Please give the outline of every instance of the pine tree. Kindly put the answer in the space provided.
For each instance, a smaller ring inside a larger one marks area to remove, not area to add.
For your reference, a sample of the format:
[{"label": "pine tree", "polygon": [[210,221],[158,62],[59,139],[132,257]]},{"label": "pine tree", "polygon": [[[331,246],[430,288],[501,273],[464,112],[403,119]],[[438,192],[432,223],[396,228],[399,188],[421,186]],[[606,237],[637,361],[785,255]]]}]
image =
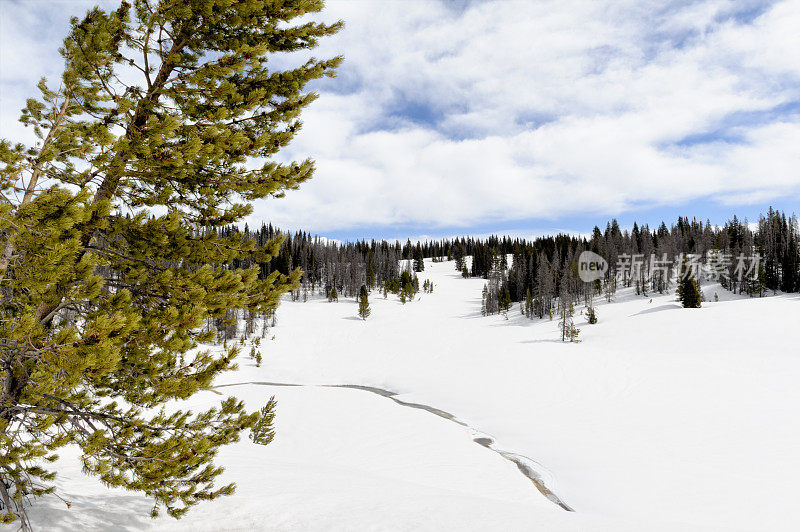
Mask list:
[{"label": "pine tree", "polygon": [[498,303],[500,311],[507,317],[507,313],[511,306],[512,302],[510,294],[508,288],[504,287],[499,295],[499,299]]},{"label": "pine tree", "polygon": [[454,246],[453,253],[453,257],[455,261],[455,269],[458,271],[463,271],[465,268],[465,252],[463,246],[459,243]]},{"label": "pine tree", "polygon": [[415,272],[420,272],[424,271],[424,260],[423,251],[419,241],[414,249],[413,256],[413,268]]},{"label": "pine tree", "polygon": [[558,308],[559,318],[559,328],[562,338],[562,342],[566,341],[573,342],[579,342],[578,337],[580,330],[575,327],[573,322],[574,308],[571,297],[564,286],[562,288],[559,297],[559,304]]},{"label": "pine tree", "polygon": [[596,324],[598,320],[597,317],[596,312],[594,309],[594,307],[590,306],[587,310],[587,322],[590,324]]},{"label": "pine tree", "polygon": [[415,295],[419,289],[419,282],[416,274],[412,275],[408,270],[402,270],[397,287],[401,303],[405,304],[409,300],[413,301]]},{"label": "pine tree", "polygon": [[688,258],[684,255],[682,269],[683,274],[679,280],[677,290],[678,299],[682,304],[684,308],[701,308],[702,294],[692,272],[690,271]]},{"label": "pine tree", "polygon": [[331,302],[338,302],[338,294],[335,284],[331,289],[328,296],[328,301]]},{"label": "pine tree", "polygon": [[368,265],[366,275],[367,286],[371,289],[375,287],[376,283],[376,277],[372,262],[373,256],[370,251],[368,258]]},{"label": "pine tree", "polygon": [[525,302],[524,307],[524,313],[527,318],[532,318],[534,309],[534,303],[530,288],[526,290]]},{"label": "pine tree", "polygon": [[368,318],[371,313],[370,305],[368,299],[368,292],[366,286],[362,285],[359,295],[359,307],[358,312],[359,316],[364,320]]},{"label": "pine tree", "polygon": [[757,274],[755,280],[752,281],[750,287],[751,287],[748,291],[752,298],[752,295],[758,295],[758,297],[764,297],[767,290],[766,272],[762,261],[759,261]]},{"label": "pine tree", "polygon": [[605,288],[604,292],[605,296],[607,302],[611,302],[616,291],[616,277],[610,274],[605,280]]},{"label": "pine tree", "polygon": [[217,331],[202,326],[236,308],[263,314],[276,308],[282,295],[298,285],[300,271],[259,276],[258,266],[238,267],[246,258],[260,264],[279,254],[281,235],[260,244],[237,235],[227,235],[221,230],[250,214],[252,200],[281,195],[312,177],[313,161],[283,164],[270,160],[299,130],[298,114],[316,98],[304,89],[309,81],[333,74],[341,59],[309,60],[290,70],[271,69],[273,54],[303,51],[342,27],[312,22],[307,15],[321,10],[322,1],[268,2],[257,0],[182,2],[124,0],[116,11],[94,8],[82,19],[74,18],[63,46],[64,72],[58,83],[39,82],[40,97],[29,99],[21,119],[40,139],[32,147],[0,140],[0,191],[6,199],[0,205],[0,427],[0,495],[7,515],[29,528],[22,500],[51,492],[54,473],[42,466],[62,445],[75,444],[82,448],[84,470],[109,485],[142,491],[173,517],[181,517],[193,504],[233,492],[234,486],[214,484],[222,470],[212,462],[220,446],[236,441],[243,430],[271,421],[272,405],[262,413],[246,413],[243,402],[229,397],[210,411],[161,410],[168,401],[187,398],[208,387],[219,373],[233,368],[238,349],[235,344],[221,354],[194,350],[199,343],[212,341]]}]

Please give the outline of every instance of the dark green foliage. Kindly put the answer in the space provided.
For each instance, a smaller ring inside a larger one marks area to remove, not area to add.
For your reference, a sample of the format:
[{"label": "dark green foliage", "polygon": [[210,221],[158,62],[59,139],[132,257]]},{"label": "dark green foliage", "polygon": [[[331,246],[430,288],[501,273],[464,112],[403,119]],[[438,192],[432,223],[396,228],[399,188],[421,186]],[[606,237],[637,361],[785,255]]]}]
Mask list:
[{"label": "dark green foliage", "polygon": [[596,312],[593,307],[589,306],[587,310],[587,322],[590,324],[596,324],[598,320]]},{"label": "dark green foliage", "polygon": [[424,270],[424,258],[422,248],[419,242],[414,249],[413,258],[413,268],[415,272],[420,272]]},{"label": "dark green foliage", "polygon": [[358,314],[364,321],[368,318],[371,313],[370,305],[368,299],[368,291],[365,285],[362,285],[359,296],[359,305]]},{"label": "dark green foliage", "polygon": [[398,280],[387,283],[387,286],[391,285],[390,290],[398,294],[400,301],[404,304],[410,300],[413,301],[413,299],[419,290],[419,281],[417,275],[407,270],[403,270]]},{"label": "dark green foliage", "polygon": [[458,271],[463,271],[465,268],[465,253],[463,245],[457,243],[453,248],[452,256],[455,261],[455,269]]},{"label": "dark green foliage", "polygon": [[372,251],[369,251],[367,259],[367,270],[366,275],[367,287],[371,289],[376,286],[376,277],[375,270],[373,264],[373,255]]},{"label": "dark green foliage", "polygon": [[508,288],[504,288],[500,294],[499,302],[498,303],[500,312],[506,313],[510,309],[512,302],[510,294]]},{"label": "dark green foliage", "polygon": [[272,442],[275,435],[274,426],[275,410],[277,403],[273,395],[269,400],[265,406],[261,408],[257,418],[251,427],[250,438],[254,443],[261,445],[266,445]]},{"label": "dark green foliage", "polygon": [[534,313],[534,301],[531,292],[530,287],[526,291],[526,295],[524,303],[523,312],[524,315],[529,318],[532,318]]},{"label": "dark green foliage", "polygon": [[755,280],[750,284],[749,291],[750,295],[756,295],[759,297],[763,297],[767,290],[768,286],[768,282],[767,278],[766,269],[762,261],[758,267],[758,272]]},{"label": "dark green foliage", "polygon": [[[464,277],[475,275],[488,279],[492,269],[503,266],[504,257],[510,254],[512,258],[498,289],[508,288],[512,302],[523,301],[529,289],[533,299],[533,317],[551,317],[562,274],[583,250],[593,250],[608,259],[610,268],[605,277],[594,281],[593,287],[568,287],[573,295],[584,294],[602,295],[610,303],[618,288],[636,285],[642,295],[653,290],[663,294],[675,289],[675,275],[652,267],[651,259],[661,261],[665,253],[667,263],[673,264],[679,253],[692,253],[700,257],[719,252],[732,258],[733,262],[719,280],[728,290],[756,295],[767,293],[769,278],[786,284],[786,289],[800,290],[800,269],[796,260],[800,239],[797,219],[772,211],[755,234],[735,217],[721,228],[680,217],[677,224],[668,227],[663,223],[654,231],[646,225],[636,226],[636,231],[623,231],[615,221],[610,222],[604,232],[596,226],[590,239],[559,235],[526,240],[492,236],[485,239],[461,238],[450,240],[428,240],[419,244],[424,257],[452,256],[462,267],[460,271]],[[299,266],[307,273],[303,281],[307,287],[323,287],[335,280],[341,296],[357,297],[365,272],[368,283],[375,274],[375,285],[387,293],[400,294],[400,260],[412,258],[417,251],[417,244],[382,241],[359,241],[342,244],[331,242],[321,243],[308,233],[298,232],[282,244],[293,266]],[[763,274],[738,281],[734,272],[738,254],[748,256],[757,252],[762,253]],[[645,263],[639,275],[619,275],[621,286],[617,283],[616,261],[622,254],[641,256]],[[265,226],[259,231],[243,234],[260,244],[278,233],[274,228]],[[287,261],[276,257],[267,262],[259,262],[260,277],[264,277]],[[473,256],[473,272],[466,266],[468,254]],[[353,273],[333,280],[342,269]]]},{"label": "dark green foliage", "polygon": [[330,290],[329,294],[328,295],[328,301],[331,302],[338,302],[338,294],[337,290],[335,286],[333,286]]},{"label": "dark green foliage", "polygon": [[434,283],[428,279],[427,278],[423,284],[423,289],[424,293],[433,293],[434,287]]},{"label": "dark green foliage", "polygon": [[267,61],[275,53],[303,51],[342,26],[316,23],[303,16],[321,10],[321,1],[212,0],[177,2],[135,0],[109,12],[95,7],[82,19],[74,18],[62,49],[65,73],[56,83],[40,82],[40,98],[29,100],[21,120],[40,138],[34,147],[0,141],[0,190],[8,200],[0,203],[0,339],[0,494],[7,509],[27,528],[23,497],[50,493],[54,474],[40,466],[57,448],[74,443],[82,449],[84,470],[107,484],[144,492],[171,516],[180,517],[193,504],[233,492],[233,485],[216,486],[221,469],[212,462],[221,446],[238,440],[241,431],[254,426],[259,418],[233,397],[204,413],[160,408],[209,387],[217,374],[235,368],[236,344],[219,354],[193,348],[214,339],[218,331],[205,324],[219,322],[234,333],[239,315],[271,312],[283,294],[299,285],[299,270],[259,275],[258,266],[238,267],[244,261],[269,262],[280,252],[282,236],[257,244],[221,230],[250,214],[252,200],[279,196],[312,177],[312,160],[282,164],[271,159],[300,130],[299,113],[317,97],[304,89],[309,81],[333,74],[341,59],[309,60],[290,70],[270,70]]},{"label": "dark green foliage", "polygon": [[774,210],[770,207],[766,216],[760,217],[758,234],[755,242],[761,254],[764,271],[759,273],[759,277],[756,281],[758,288],[751,290],[751,294],[763,295],[763,288],[775,291],[780,290],[787,292],[800,292],[800,228],[796,217],[789,218],[783,213]]},{"label": "dark green foliage", "polygon": [[699,286],[692,273],[688,269],[688,259],[684,256],[682,269],[684,273],[679,280],[677,290],[678,299],[682,304],[684,308],[701,308],[702,295]]}]

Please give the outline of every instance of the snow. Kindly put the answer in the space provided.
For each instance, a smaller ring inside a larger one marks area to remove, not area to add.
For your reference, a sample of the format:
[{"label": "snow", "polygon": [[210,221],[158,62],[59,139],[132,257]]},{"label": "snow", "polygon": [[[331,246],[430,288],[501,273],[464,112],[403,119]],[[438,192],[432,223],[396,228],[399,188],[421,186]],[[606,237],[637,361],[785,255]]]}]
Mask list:
[{"label": "snow", "polygon": [[[419,283],[431,278],[436,289],[407,304],[372,293],[372,314],[366,322],[356,318],[355,300],[284,302],[261,348],[264,363],[256,368],[243,351],[240,370],[220,377],[218,393],[240,396],[255,410],[274,394],[278,400],[277,439],[266,447],[245,439],[219,453],[225,480],[237,482],[237,494],[198,506],[180,521],[145,517],[152,503],[136,493],[108,489],[81,474],[74,450],[59,461],[61,496],[72,502],[71,509],[53,497],[38,501],[32,512],[34,524],[41,530],[346,530],[531,530],[797,530],[800,526],[799,454],[800,368],[800,298],[795,294],[753,299],[734,296],[717,286],[703,286],[708,301],[699,309],[681,309],[672,295],[642,297],[622,290],[611,304],[597,301],[598,325],[589,325],[577,315],[581,344],[560,343],[556,321],[526,320],[515,307],[507,317],[479,315],[482,279],[462,279],[451,263],[427,263]],[[493,448],[525,457],[549,489],[575,511],[569,513],[545,498],[510,460],[472,441],[480,436],[493,438]],[[365,390],[325,386],[342,384],[372,386],[398,393],[394,400],[427,405],[449,413],[466,426]],[[197,408],[220,400],[221,396],[205,391],[190,400]],[[256,382],[303,384],[297,387],[242,383]]]},{"label": "snow", "polygon": [[[144,516],[150,508],[145,498],[117,490],[107,491],[100,487],[87,493],[77,465],[61,475],[65,498],[72,502],[72,509],[55,505],[35,524],[43,530],[116,529],[124,523],[128,529],[191,530],[236,530],[285,529],[346,530],[358,522],[361,529],[385,530],[390,523],[399,523],[403,529],[436,529],[447,523],[469,529],[493,516],[501,523],[520,526],[531,511],[541,515],[545,523],[556,522],[562,511],[540,496],[510,462],[503,461],[490,451],[472,442],[467,429],[418,410],[398,407],[386,399],[357,390],[336,388],[297,388],[253,385],[239,387],[234,391],[255,408],[273,393],[278,397],[281,413],[276,422],[279,436],[268,446],[255,445],[246,439],[221,451],[220,462],[226,465],[225,481],[236,480],[238,487],[235,497],[219,499],[199,506],[179,522],[165,517],[154,522],[147,517],[132,519],[135,511]],[[204,408],[219,399],[206,391],[196,403]]]}]

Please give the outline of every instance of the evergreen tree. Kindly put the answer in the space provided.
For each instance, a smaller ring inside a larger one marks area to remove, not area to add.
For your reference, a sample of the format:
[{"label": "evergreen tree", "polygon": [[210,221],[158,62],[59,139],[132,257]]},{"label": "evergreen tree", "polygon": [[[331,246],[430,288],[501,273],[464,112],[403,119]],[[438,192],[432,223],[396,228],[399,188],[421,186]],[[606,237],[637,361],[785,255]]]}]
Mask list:
[{"label": "evergreen tree", "polygon": [[605,283],[604,294],[607,302],[611,302],[616,291],[616,277],[612,275],[606,276]]},{"label": "evergreen tree", "polygon": [[[512,255],[513,260],[504,283],[510,294],[512,302],[523,301],[527,290],[531,289],[536,316],[551,315],[561,278],[566,276],[573,297],[580,291],[575,284],[576,272],[566,266],[584,249],[591,249],[607,257],[612,265],[604,281],[596,280],[592,291],[588,285],[583,290],[584,298],[604,294],[607,300],[613,299],[618,279],[625,284],[635,283],[638,291],[646,295],[652,289],[664,294],[671,288],[674,259],[681,253],[694,253],[712,260],[727,255],[748,257],[757,252],[761,254],[764,264],[763,283],[766,289],[792,291],[800,290],[800,235],[796,218],[772,211],[760,223],[756,233],[735,217],[721,229],[682,218],[669,229],[663,221],[655,232],[646,225],[637,225],[636,234],[620,231],[618,224],[609,223],[605,235],[596,227],[590,241],[564,235],[541,237],[531,241],[490,236],[486,240],[460,239],[420,244],[422,255],[438,261],[444,255],[464,258],[468,252],[472,257],[472,272],[468,268],[464,277],[479,276],[487,278],[503,267],[503,256]],[[290,266],[302,268],[306,273],[302,279],[303,300],[307,289],[313,294],[315,286],[329,286],[335,278],[340,295],[357,297],[360,286],[366,278],[368,289],[374,275],[375,286],[388,288],[388,292],[399,293],[400,256],[413,258],[417,245],[370,241],[351,242],[340,244],[311,238],[299,231],[281,245],[288,249],[274,255],[267,261],[258,261],[250,257],[234,263],[236,269],[257,263],[261,280],[276,270],[286,272]],[[719,272],[721,285],[735,292],[757,293],[754,277],[739,281],[740,261],[734,260]],[[644,258],[640,267],[623,266],[617,273],[613,258],[638,254]],[[260,246],[279,233],[274,227],[263,226],[261,232],[251,234]],[[235,226],[227,226],[221,234],[228,237],[240,231]],[[293,291],[293,299],[301,298],[300,291]]]},{"label": "evergreen tree", "polygon": [[[214,0],[183,2],[124,0],[116,11],[94,8],[82,19],[74,18],[62,49],[64,72],[58,83],[39,82],[40,98],[30,98],[20,120],[39,138],[32,147],[0,141],[0,257],[0,496],[6,513],[2,520],[18,519],[23,529],[29,528],[23,500],[51,492],[54,473],[42,466],[62,446],[73,443],[82,449],[84,470],[109,485],[142,491],[173,517],[181,517],[193,504],[233,492],[234,485],[215,485],[221,470],[212,461],[221,446],[237,440],[242,429],[271,425],[272,402],[263,413],[248,414],[236,398],[225,399],[215,408],[199,412],[160,408],[170,401],[187,398],[209,387],[219,373],[233,368],[237,345],[220,353],[192,351],[199,343],[213,340],[217,331],[202,326],[236,308],[262,314],[275,308],[283,294],[297,286],[300,272],[275,273],[259,279],[258,267],[236,267],[246,260],[265,261],[279,253],[281,235],[258,245],[238,235],[224,235],[222,228],[250,214],[252,200],[280,195],[312,177],[313,161],[283,164],[270,160],[299,131],[299,113],[316,98],[304,89],[309,81],[334,73],[340,59],[308,60],[294,69],[274,70],[266,65],[274,54],[300,52],[341,27],[310,21],[307,15],[323,8],[320,0],[279,2]],[[267,161],[257,168],[247,163],[256,158]],[[122,205],[136,214],[123,214]]]},{"label": "evergreen tree", "polygon": [[754,295],[758,295],[758,297],[764,297],[767,290],[767,286],[766,273],[763,262],[760,261],[758,265],[758,270],[757,274],[756,279],[752,281],[750,289],[748,291],[751,297]]},{"label": "evergreen tree", "polygon": [[512,302],[510,294],[508,288],[504,288],[500,293],[500,295],[498,303],[500,311],[506,314],[511,307]]},{"label": "evergreen tree", "polygon": [[328,296],[328,301],[331,302],[338,302],[338,294],[335,284],[331,289]]},{"label": "evergreen tree", "polygon": [[595,279],[592,285],[592,291],[593,295],[598,295],[602,294],[602,284],[600,279]]},{"label": "evergreen tree", "polygon": [[419,290],[419,282],[416,274],[412,275],[408,270],[403,270],[398,281],[397,290],[401,301],[404,305],[407,301],[412,300]]},{"label": "evergreen tree", "polygon": [[362,285],[359,296],[359,307],[358,312],[359,316],[364,320],[368,318],[371,313],[371,311],[368,299],[368,292],[366,286]]},{"label": "evergreen tree", "polygon": [[575,327],[573,322],[574,306],[570,296],[565,288],[562,288],[558,301],[559,327],[563,342],[567,341],[572,342],[579,342],[578,337],[580,330]]},{"label": "evergreen tree", "polygon": [[433,290],[434,286],[433,282],[428,279],[427,278],[423,284],[423,291],[426,293],[433,293]]},{"label": "evergreen tree", "polygon": [[453,257],[455,261],[455,269],[458,271],[463,271],[465,268],[465,252],[463,247],[460,242],[454,246],[453,251]]},{"label": "evergreen tree", "polygon": [[375,287],[376,283],[376,276],[375,271],[373,267],[373,255],[371,251],[368,256],[366,277],[367,285],[370,289]]},{"label": "evergreen tree", "polygon": [[678,299],[682,304],[684,308],[700,308],[702,299],[702,295],[698,284],[689,268],[689,263],[688,258],[684,255],[682,266],[682,274],[678,282],[677,293]]},{"label": "evergreen tree", "polygon": [[594,307],[590,306],[587,310],[587,322],[590,324],[596,324],[598,320],[597,319],[596,310],[595,312]]},{"label": "evergreen tree", "polygon": [[534,307],[534,303],[531,292],[530,288],[526,289],[526,294],[524,308],[524,312],[525,316],[529,319],[533,317]]},{"label": "evergreen tree", "polygon": [[419,242],[416,246],[414,249],[413,256],[413,268],[415,272],[420,272],[424,271],[424,258],[423,251]]}]

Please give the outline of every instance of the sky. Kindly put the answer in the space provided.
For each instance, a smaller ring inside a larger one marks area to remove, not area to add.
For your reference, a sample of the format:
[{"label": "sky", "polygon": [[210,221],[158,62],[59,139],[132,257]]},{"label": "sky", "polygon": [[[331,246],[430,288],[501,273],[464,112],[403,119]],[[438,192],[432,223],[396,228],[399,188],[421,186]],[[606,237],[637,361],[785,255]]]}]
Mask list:
[{"label": "sky", "polygon": [[[338,77],[313,84],[321,97],[303,114],[303,127],[293,143],[278,156],[282,160],[315,159],[316,177],[285,197],[256,202],[250,226],[268,221],[282,228],[307,230],[336,239],[430,237],[498,233],[528,236],[558,231],[584,233],[614,217],[622,224],[670,222],[683,215],[722,224],[734,215],[754,219],[769,206],[800,213],[800,1],[702,0],[693,1],[563,0],[549,1],[329,0],[317,20],[344,20],[345,29],[312,52],[317,57],[345,55]],[[19,111],[42,75],[56,80],[62,67],[58,49],[71,16],[80,15],[97,1],[0,0],[0,135],[21,140],[28,134],[17,122]],[[302,60],[302,54],[275,59],[276,67],[293,65]]]}]

